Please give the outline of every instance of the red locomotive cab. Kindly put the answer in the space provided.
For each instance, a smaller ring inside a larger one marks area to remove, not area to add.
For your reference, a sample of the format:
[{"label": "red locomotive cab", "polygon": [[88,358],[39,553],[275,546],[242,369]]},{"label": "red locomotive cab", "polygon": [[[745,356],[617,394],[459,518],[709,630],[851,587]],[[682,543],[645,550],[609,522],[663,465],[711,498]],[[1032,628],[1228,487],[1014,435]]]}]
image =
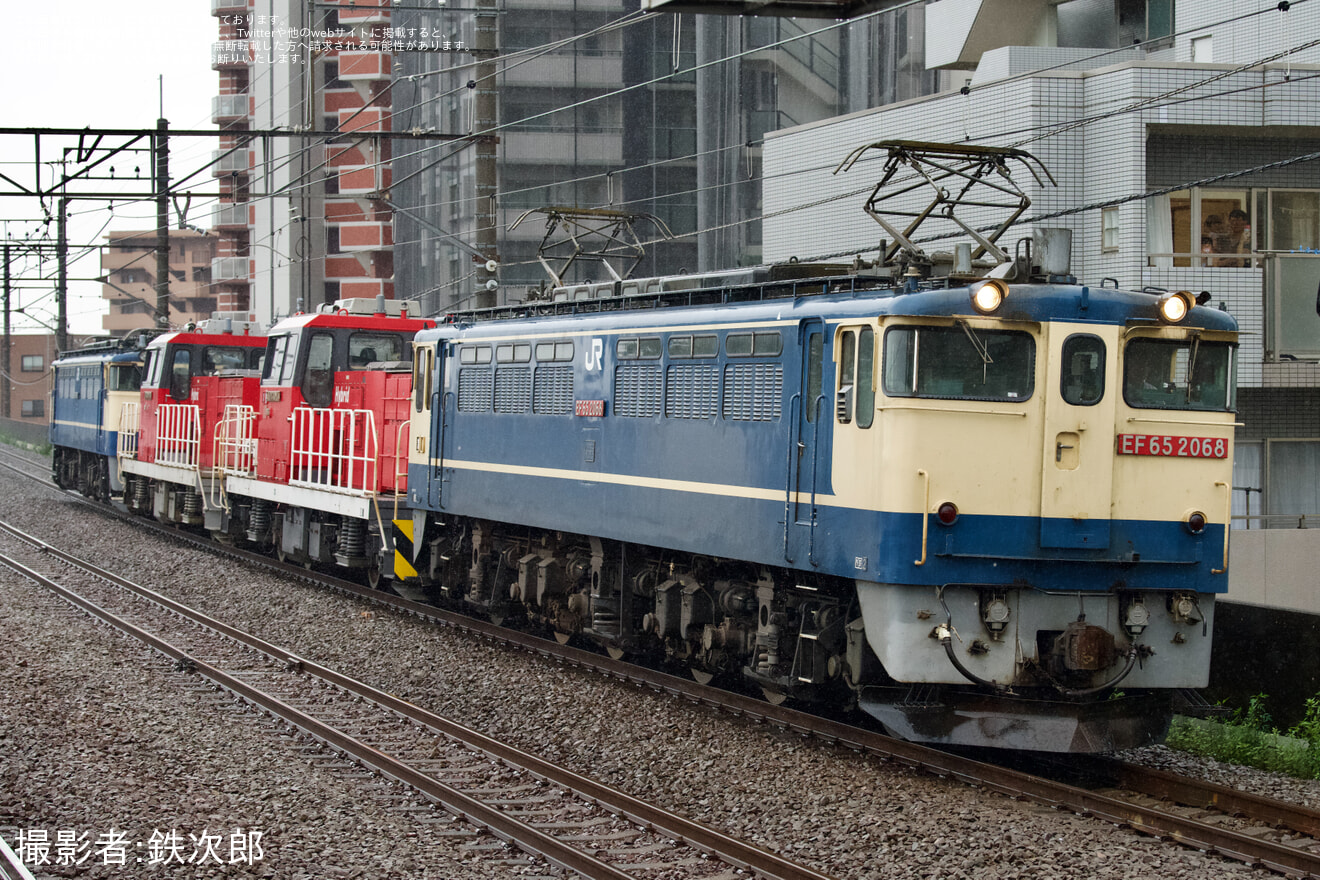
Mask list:
[{"label": "red locomotive cab", "polygon": [[137,425],[137,448],[133,456],[137,461],[210,473],[214,463],[216,427],[225,416],[226,405],[247,397],[254,402],[266,340],[255,323],[219,317],[187,329],[155,338],[147,348],[146,378],[142,386],[136,413],[124,412],[125,425]]},{"label": "red locomotive cab", "polygon": [[259,402],[257,479],[356,495],[392,494],[403,489],[399,471],[406,471],[406,438],[399,438],[408,423],[408,405],[411,388],[411,342],[414,335],[435,322],[406,317],[399,303],[387,303],[392,315],[370,300],[341,300],[338,311],[291,317],[271,330]]}]

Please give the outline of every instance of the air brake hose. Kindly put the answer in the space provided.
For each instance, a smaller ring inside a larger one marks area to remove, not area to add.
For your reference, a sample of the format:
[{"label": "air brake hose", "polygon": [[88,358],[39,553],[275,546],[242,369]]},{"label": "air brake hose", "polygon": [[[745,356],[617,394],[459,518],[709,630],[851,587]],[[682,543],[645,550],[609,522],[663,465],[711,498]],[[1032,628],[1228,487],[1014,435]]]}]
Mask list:
[{"label": "air brake hose", "polygon": [[[944,588],[937,588],[937,597],[946,614],[946,622],[936,627],[932,635],[942,643],[950,661],[957,671],[974,684],[991,689],[999,693],[1011,692],[1011,687],[998,684],[975,675],[958,658],[952,643],[954,631],[951,612],[944,598]],[[1081,689],[1068,688],[1055,681],[1048,673],[1044,673],[1056,690],[1064,695],[1073,697],[1088,696],[1115,687],[1125,679],[1134,667],[1139,656],[1145,653],[1142,646],[1134,646],[1126,652],[1127,661],[1122,670],[1112,679],[1096,687]]]}]

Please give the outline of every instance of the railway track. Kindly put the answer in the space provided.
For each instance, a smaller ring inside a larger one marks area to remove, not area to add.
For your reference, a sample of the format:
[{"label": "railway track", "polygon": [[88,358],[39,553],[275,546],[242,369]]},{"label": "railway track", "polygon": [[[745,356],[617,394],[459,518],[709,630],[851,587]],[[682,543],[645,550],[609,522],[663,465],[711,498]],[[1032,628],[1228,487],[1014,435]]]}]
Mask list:
[{"label": "railway track", "polygon": [[[742,871],[783,880],[829,880],[824,874],[550,764],[219,621],[52,546],[1,522],[0,563],[45,587],[90,614],[174,660],[178,669],[194,672],[380,776],[411,787],[446,810],[533,855],[585,877],[615,880],[644,877],[655,872],[680,871],[687,877],[732,880]],[[56,560],[90,576],[76,590],[33,568],[43,560]]]},{"label": "railway track", "polygon": [[[1290,876],[1320,877],[1320,813],[1289,803],[1238,792],[1220,786],[1120,762],[1103,763],[1104,783],[1121,790],[1097,791],[897,740],[870,731],[717,689],[439,609],[232,548],[222,549],[247,561],[318,583],[491,641],[719,709],[758,724],[765,724],[990,790],[1089,817]],[[211,541],[133,517],[169,537],[219,551]]]}]

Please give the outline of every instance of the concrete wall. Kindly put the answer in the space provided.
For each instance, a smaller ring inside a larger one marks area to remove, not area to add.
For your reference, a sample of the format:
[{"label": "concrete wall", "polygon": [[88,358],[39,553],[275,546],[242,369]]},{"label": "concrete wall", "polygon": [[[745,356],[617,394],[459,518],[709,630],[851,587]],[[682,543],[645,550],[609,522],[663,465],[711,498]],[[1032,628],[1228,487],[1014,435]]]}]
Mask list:
[{"label": "concrete wall", "polygon": [[1234,530],[1230,539],[1229,591],[1226,597],[1228,601],[1320,615],[1320,529],[1268,529],[1264,530]]}]

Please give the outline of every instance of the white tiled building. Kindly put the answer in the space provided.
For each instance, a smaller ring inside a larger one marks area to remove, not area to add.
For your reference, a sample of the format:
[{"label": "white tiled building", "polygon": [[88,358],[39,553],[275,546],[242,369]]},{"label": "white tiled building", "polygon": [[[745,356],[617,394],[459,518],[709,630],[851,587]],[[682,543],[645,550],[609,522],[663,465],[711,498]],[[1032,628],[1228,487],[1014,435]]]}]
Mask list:
[{"label": "white tiled building", "polygon": [[[1072,270],[1083,283],[1208,291],[1242,326],[1235,513],[1294,515],[1273,524],[1296,527],[1298,514],[1320,515],[1320,189],[1320,161],[1298,161],[1320,149],[1320,7],[1305,3],[1286,11],[1258,0],[1178,0],[1177,5],[1080,0],[1046,8],[1058,27],[1024,22],[1017,36],[1028,43],[1081,25],[1103,32],[1107,14],[1121,33],[1135,7],[1154,19],[1166,6],[1177,13],[1166,38],[1112,50],[1004,44],[1015,37],[999,16],[992,34],[977,13],[995,0],[942,0],[927,6],[927,59],[964,65],[968,47],[995,37],[999,44],[981,52],[965,77],[968,88],[865,111],[772,134],[765,147],[764,254],[767,261],[817,258],[859,251],[872,258],[885,231],[861,211],[883,166],[883,151],[837,175],[833,169],[856,147],[890,139],[1018,146],[1039,158],[1058,181],[1058,188],[1015,174],[1033,199],[1028,218],[1085,209],[1039,220],[1040,226],[1066,226],[1074,232]],[[948,11],[974,20],[961,44],[946,46],[951,28],[939,25]],[[1030,224],[1011,229],[1000,244],[1030,235]]]}]

